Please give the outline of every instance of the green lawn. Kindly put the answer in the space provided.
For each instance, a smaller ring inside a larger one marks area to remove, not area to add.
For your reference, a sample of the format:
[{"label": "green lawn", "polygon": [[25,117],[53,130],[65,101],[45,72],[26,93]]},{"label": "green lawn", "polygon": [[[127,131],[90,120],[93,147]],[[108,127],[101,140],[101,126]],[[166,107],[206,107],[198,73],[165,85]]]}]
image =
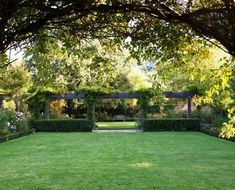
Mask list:
[{"label": "green lawn", "polygon": [[136,122],[97,122],[96,125],[97,125],[97,129],[113,129],[111,130],[120,129],[136,129],[138,126]]},{"label": "green lawn", "polygon": [[75,190],[110,190],[114,189],[119,190],[139,190],[137,189],[150,190],[154,189],[161,190],[193,190],[197,189],[214,190],[231,190],[235,189],[235,143],[211,137],[201,133],[193,132],[168,132],[148,133],[143,133],[39,133],[24,137],[5,143],[0,144],[0,189],[3,190]]}]

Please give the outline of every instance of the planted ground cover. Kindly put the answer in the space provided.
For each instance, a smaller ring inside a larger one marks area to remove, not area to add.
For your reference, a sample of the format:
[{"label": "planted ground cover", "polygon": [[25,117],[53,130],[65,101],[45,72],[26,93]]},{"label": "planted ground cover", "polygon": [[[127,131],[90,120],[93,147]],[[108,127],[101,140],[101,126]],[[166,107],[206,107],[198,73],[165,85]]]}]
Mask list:
[{"label": "planted ground cover", "polygon": [[97,129],[111,129],[113,130],[118,129],[116,130],[121,129],[136,129],[138,126],[139,125],[135,122],[97,122],[96,125],[97,125]]},{"label": "planted ground cover", "polygon": [[1,172],[0,179],[0,189],[22,189],[26,190],[45,189],[61,190],[68,189],[84,189],[88,190],[105,189],[129,189],[127,190],[147,189],[178,190],[203,189],[207,190],[222,189],[230,190],[235,188],[235,143],[213,137],[197,132],[166,132],[150,133],[147,132],[143,133],[46,133],[38,133],[0,144],[0,168]]}]

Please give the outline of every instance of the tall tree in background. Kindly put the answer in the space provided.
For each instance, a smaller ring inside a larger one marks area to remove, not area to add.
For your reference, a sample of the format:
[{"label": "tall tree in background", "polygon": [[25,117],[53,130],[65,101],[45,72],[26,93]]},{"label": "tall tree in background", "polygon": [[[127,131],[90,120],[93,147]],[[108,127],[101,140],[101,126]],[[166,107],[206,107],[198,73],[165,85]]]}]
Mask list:
[{"label": "tall tree in background", "polygon": [[4,90],[5,93],[9,93],[14,101],[15,103],[16,111],[21,111],[23,100],[24,102],[24,98],[27,98],[27,93],[32,84],[32,79],[30,74],[27,69],[26,69],[22,63],[18,63],[14,65],[8,67],[0,77],[0,89]]},{"label": "tall tree in background", "polygon": [[[27,49],[25,58],[28,67],[33,77],[34,83],[35,86],[47,88],[53,88],[62,92],[73,91],[82,86],[90,86],[111,87],[117,90],[126,91],[138,88],[146,84],[147,76],[141,69],[137,67],[137,60],[130,58],[130,54],[128,50],[120,46],[111,46],[103,44],[98,40],[83,40],[80,44],[76,44],[76,40],[70,39],[64,41],[57,38],[47,38],[43,40],[39,39]],[[64,43],[73,44],[73,48],[67,48],[63,46]],[[140,83],[136,85],[136,79]],[[135,72],[131,72],[134,68]]]}]

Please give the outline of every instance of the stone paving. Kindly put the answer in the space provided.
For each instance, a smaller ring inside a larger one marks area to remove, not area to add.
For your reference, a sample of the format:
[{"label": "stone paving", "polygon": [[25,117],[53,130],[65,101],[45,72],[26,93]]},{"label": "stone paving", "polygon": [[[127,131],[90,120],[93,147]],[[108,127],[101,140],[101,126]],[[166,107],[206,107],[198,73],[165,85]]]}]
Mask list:
[{"label": "stone paving", "polygon": [[92,132],[99,133],[132,133],[135,132],[133,133],[138,132],[143,132],[143,130],[129,129],[124,129],[122,130],[92,130]]}]

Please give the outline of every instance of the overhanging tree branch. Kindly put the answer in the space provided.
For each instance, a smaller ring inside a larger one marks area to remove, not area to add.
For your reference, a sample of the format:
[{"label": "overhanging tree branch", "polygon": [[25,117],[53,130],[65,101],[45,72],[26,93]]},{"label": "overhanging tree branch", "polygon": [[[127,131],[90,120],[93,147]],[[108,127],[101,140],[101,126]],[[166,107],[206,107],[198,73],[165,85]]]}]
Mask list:
[{"label": "overhanging tree branch", "polygon": [[[38,32],[46,26],[55,25],[59,29],[63,29],[64,23],[68,27],[72,28],[75,23],[79,26],[79,21],[83,18],[90,18],[94,17],[99,18],[105,18],[107,14],[113,14],[114,18],[116,13],[120,13],[126,16],[121,17],[124,20],[128,18],[132,13],[141,14],[168,22],[177,23],[184,23],[190,26],[201,35],[218,40],[228,51],[231,55],[235,56],[235,6],[233,0],[224,0],[224,2],[218,3],[209,2],[201,0],[199,5],[194,3],[196,1],[190,1],[186,4],[181,4],[177,1],[172,2],[167,0],[159,2],[155,0],[153,4],[146,1],[142,3],[138,1],[126,1],[126,3],[112,3],[108,1],[102,4],[95,0],[89,1],[68,1],[62,0],[44,1],[18,0],[14,1],[10,0],[0,0],[0,52],[4,52],[11,46],[22,42],[29,39],[33,36],[37,35]],[[97,28],[106,25],[107,20],[103,19],[99,19],[100,23],[95,23]],[[83,29],[83,31],[90,35],[91,28]],[[132,21],[130,17],[128,21]],[[72,25],[68,25],[70,21]],[[119,22],[122,22],[120,18]]]}]

